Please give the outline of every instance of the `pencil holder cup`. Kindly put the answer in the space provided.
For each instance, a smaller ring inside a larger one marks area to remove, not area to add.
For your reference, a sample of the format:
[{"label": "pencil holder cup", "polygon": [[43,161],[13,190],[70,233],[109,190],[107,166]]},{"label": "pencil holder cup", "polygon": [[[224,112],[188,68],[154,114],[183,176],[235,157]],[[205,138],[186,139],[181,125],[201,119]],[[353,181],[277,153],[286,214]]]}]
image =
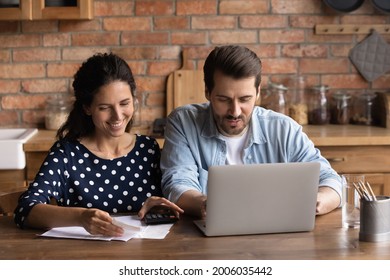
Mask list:
[{"label": "pencil holder cup", "polygon": [[376,196],[377,200],[376,201],[360,200],[360,222],[359,239],[360,241],[375,242],[387,241],[390,240],[390,196]]}]

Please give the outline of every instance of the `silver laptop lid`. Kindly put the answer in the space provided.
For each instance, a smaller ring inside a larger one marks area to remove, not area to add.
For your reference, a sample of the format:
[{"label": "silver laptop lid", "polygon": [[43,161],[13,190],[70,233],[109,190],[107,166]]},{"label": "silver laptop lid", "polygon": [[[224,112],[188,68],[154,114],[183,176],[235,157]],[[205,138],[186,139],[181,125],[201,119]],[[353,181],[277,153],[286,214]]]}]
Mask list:
[{"label": "silver laptop lid", "polygon": [[269,164],[235,165],[213,166],[209,168],[207,197],[206,235],[211,236],[290,232],[309,231],[313,229],[315,224],[315,213],[319,179],[320,163],[316,162],[306,162],[304,163],[275,163]]}]

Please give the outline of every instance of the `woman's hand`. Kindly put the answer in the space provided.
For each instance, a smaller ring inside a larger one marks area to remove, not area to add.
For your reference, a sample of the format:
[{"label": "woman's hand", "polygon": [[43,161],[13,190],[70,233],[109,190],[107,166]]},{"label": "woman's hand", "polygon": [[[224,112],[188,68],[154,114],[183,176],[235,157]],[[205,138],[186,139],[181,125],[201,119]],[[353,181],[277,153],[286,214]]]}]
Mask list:
[{"label": "woman's hand", "polygon": [[149,210],[154,207],[159,206],[170,209],[174,212],[175,216],[179,218],[180,214],[184,213],[184,210],[182,209],[174,203],[165,198],[156,196],[152,196],[147,199],[138,213],[138,216],[142,219]]},{"label": "woman's hand", "polygon": [[81,215],[81,224],[90,234],[94,235],[115,236],[119,236],[123,235],[124,231],[122,228],[113,224],[113,218],[107,212],[97,209],[85,209]]}]

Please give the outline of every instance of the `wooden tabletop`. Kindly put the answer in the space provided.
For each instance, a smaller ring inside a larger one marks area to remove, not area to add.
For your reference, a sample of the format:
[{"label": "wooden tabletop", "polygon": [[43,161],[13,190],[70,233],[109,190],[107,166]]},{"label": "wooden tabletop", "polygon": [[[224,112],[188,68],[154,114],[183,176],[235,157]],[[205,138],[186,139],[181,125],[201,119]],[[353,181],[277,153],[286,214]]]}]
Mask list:
[{"label": "wooden tabletop", "polygon": [[359,229],[347,229],[341,228],[341,210],[337,210],[329,214],[317,217],[314,231],[297,233],[252,235],[220,237],[204,237],[192,222],[191,218],[185,216],[172,227],[171,231],[166,238],[162,240],[132,239],[126,242],[116,241],[99,241],[47,238],[35,236],[44,232],[40,230],[21,230],[17,228],[10,217],[0,217],[0,259],[59,259],[64,260],[79,259],[102,259],[121,260],[126,259],[149,260],[157,259],[176,260],[260,260],[316,260],[361,259],[390,259],[390,241],[376,243],[362,242],[358,240]]}]

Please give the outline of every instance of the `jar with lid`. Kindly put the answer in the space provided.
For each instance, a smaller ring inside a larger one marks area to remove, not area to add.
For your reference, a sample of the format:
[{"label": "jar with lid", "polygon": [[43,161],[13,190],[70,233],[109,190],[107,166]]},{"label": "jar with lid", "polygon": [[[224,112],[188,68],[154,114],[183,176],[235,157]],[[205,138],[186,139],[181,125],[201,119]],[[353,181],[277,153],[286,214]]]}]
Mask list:
[{"label": "jar with lid", "polygon": [[73,103],[70,98],[58,95],[51,97],[46,100],[45,115],[45,125],[46,129],[51,130],[58,130],[67,119],[69,113],[71,109]]},{"label": "jar with lid", "polygon": [[343,91],[337,91],[332,95],[331,108],[330,110],[331,114],[330,122],[334,124],[348,124],[350,121],[350,116],[351,104],[350,106],[351,95]]},{"label": "jar with lid", "polygon": [[263,99],[262,100],[261,104],[264,108],[272,110],[280,113],[287,114],[286,102],[286,98],[287,88],[283,84],[279,84],[270,82],[268,84],[268,88]]},{"label": "jar with lid", "polygon": [[329,119],[328,104],[327,97],[329,89],[328,85],[318,85],[313,87],[310,96],[308,103],[308,120],[309,124],[314,124],[318,125],[325,124],[329,123]]},{"label": "jar with lid", "polygon": [[289,106],[289,116],[302,126],[308,124],[308,107],[306,102],[305,93],[305,81],[303,76],[298,76],[291,79],[289,83],[289,91],[291,98]]},{"label": "jar with lid", "polygon": [[352,119],[352,123],[356,124],[367,125],[372,125],[374,124],[373,113],[373,107],[376,96],[376,94],[372,92],[366,92],[357,96],[355,100],[354,107],[354,113]]}]

